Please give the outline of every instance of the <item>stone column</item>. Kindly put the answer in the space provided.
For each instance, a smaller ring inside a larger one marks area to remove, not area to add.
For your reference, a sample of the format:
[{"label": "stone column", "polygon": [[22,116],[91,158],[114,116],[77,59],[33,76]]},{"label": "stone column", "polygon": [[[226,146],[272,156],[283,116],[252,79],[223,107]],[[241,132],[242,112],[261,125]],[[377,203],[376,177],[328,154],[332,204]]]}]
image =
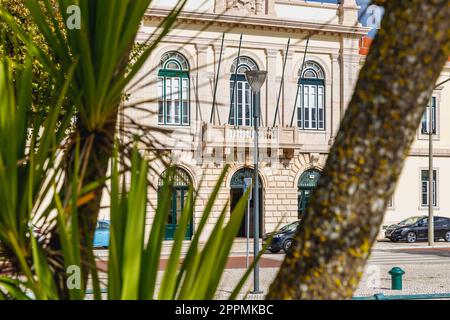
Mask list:
[{"label": "stone column", "polygon": [[[292,115],[293,110],[294,112],[294,105],[297,91],[298,81],[298,70],[293,70],[293,53],[294,52],[290,51],[287,56],[286,65],[286,70],[284,84],[282,100],[280,104],[283,106],[280,114],[282,118],[282,126],[289,126],[291,121]],[[294,116],[294,121],[293,125],[296,126],[296,119]]]},{"label": "stone column", "polygon": [[[217,86],[216,105],[216,109],[219,113],[220,122],[222,125],[228,123],[229,109],[230,105],[229,80],[229,70],[226,70],[227,65],[226,61],[226,57],[227,47],[224,45],[222,56],[221,68],[219,72],[219,81]],[[212,91],[211,97],[213,94],[214,86],[216,79],[216,75],[219,62],[220,58],[221,45],[219,40],[218,43],[214,45],[214,75],[213,79],[210,84]]]},{"label": "stone column", "polygon": [[[354,38],[345,38],[342,40],[341,59],[341,71],[342,75],[341,80],[342,81],[341,86],[343,91],[341,98],[342,99],[341,104],[344,108],[344,112],[352,96],[356,82],[358,78],[360,66],[359,65],[361,58],[359,54],[359,43],[358,39]],[[344,113],[340,116],[343,117]]]},{"label": "stone column", "polygon": [[195,103],[195,110],[196,112],[191,115],[193,120],[195,115],[197,121],[202,121],[209,122],[211,109],[212,100],[212,96],[210,86],[211,75],[208,71],[208,64],[211,63],[208,59],[208,45],[201,44],[197,46],[198,73],[197,74],[198,80],[196,84],[194,95],[191,99],[191,103]]},{"label": "stone column", "polygon": [[[264,122],[268,128],[272,126],[275,115],[275,110],[277,102],[277,97],[279,89],[279,84],[277,81],[277,70],[276,66],[277,62],[278,50],[274,49],[266,49],[267,69],[267,73],[268,71],[266,86],[266,92],[267,90],[266,99],[266,107],[264,113]],[[281,120],[281,105],[280,103],[279,113],[280,117],[277,121]]]},{"label": "stone column", "polygon": [[270,16],[274,16],[276,15],[275,8],[275,0],[267,0],[266,3],[267,5],[266,10],[266,14]]},{"label": "stone column", "polygon": [[331,79],[332,81],[331,86],[332,90],[331,95],[331,118],[329,119],[331,128],[331,139],[330,143],[333,142],[339,128],[340,121],[341,117],[341,103],[340,88],[341,84],[340,77],[340,67],[339,54],[334,52],[331,56],[331,63],[332,65],[331,70]]},{"label": "stone column", "polygon": [[359,8],[355,0],[345,0],[340,3],[338,11],[339,13],[339,23],[344,25],[351,26],[357,26],[359,25],[358,18],[358,12]]}]

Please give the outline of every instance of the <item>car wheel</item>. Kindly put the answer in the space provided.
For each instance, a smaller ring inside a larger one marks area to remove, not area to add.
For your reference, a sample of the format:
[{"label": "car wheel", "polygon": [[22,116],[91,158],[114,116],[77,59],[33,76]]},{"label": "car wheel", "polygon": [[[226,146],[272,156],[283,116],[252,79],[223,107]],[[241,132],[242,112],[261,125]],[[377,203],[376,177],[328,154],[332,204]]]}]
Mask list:
[{"label": "car wheel", "polygon": [[394,243],[398,242],[398,239],[390,239],[390,241]]},{"label": "car wheel", "polygon": [[287,239],[283,244],[283,249],[285,253],[289,253],[292,248],[294,244],[294,240],[292,239]]},{"label": "car wheel", "polygon": [[410,243],[415,243],[417,241],[417,237],[415,233],[413,232],[408,232],[406,238],[407,242]]},{"label": "car wheel", "polygon": [[446,242],[450,242],[450,231],[447,231],[445,234],[445,240]]},{"label": "car wheel", "polygon": [[269,249],[270,252],[275,254],[281,251],[279,250],[281,249]]}]

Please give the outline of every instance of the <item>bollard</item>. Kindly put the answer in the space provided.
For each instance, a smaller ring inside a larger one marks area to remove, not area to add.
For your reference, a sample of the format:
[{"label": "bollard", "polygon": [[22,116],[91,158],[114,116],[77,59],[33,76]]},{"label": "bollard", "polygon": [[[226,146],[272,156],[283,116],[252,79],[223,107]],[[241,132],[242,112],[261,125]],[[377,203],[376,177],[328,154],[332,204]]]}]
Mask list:
[{"label": "bollard", "polygon": [[399,267],[393,267],[389,272],[389,273],[391,276],[391,289],[394,290],[402,290],[402,278],[405,272],[404,270],[403,270]]}]

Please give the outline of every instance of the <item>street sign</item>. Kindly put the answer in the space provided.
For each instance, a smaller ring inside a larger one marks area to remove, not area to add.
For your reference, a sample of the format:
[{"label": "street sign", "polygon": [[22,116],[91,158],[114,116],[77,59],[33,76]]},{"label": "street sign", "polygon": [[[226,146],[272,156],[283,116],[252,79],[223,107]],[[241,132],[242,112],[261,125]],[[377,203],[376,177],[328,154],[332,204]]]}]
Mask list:
[{"label": "street sign", "polygon": [[253,179],[251,178],[244,178],[244,192],[247,192],[248,189],[250,189],[249,196],[247,204],[246,221],[246,268],[248,268],[250,263],[249,262],[249,253],[250,223],[250,202],[252,198],[252,187]]},{"label": "street sign", "polygon": [[252,191],[253,179],[251,178],[244,178],[244,192],[248,192],[247,191],[250,187],[250,191],[248,200],[252,200]]}]

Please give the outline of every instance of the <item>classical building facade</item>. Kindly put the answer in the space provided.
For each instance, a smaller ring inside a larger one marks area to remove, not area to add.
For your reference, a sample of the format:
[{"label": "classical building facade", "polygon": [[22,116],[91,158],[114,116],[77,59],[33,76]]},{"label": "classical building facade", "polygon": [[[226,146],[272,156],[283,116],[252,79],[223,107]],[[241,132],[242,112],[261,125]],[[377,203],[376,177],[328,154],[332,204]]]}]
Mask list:
[{"label": "classical building facade", "polygon": [[[358,7],[355,1],[341,1],[337,4],[298,0],[189,0],[173,29],[153,52],[139,75],[139,89],[131,94],[130,103],[140,103],[141,111],[127,111],[131,118],[146,125],[169,131],[165,133],[156,132],[154,137],[160,145],[147,153],[157,153],[176,164],[179,169],[180,177],[176,184],[165,237],[171,239],[184,202],[188,181],[201,191],[189,233],[195,232],[204,206],[226,164],[231,165],[203,237],[207,236],[228,200],[231,205],[230,213],[243,193],[244,179],[253,173],[252,93],[244,74],[248,70],[267,70],[267,80],[261,91],[260,176],[261,232],[271,231],[280,223],[295,221],[302,215],[323,168],[365,58],[364,37],[370,31],[358,22]],[[426,135],[419,128],[416,140],[385,218],[386,224],[411,216],[425,214],[427,206],[428,144]],[[450,197],[445,196],[450,184],[450,129],[445,126],[445,119],[450,118],[448,106],[450,87],[445,85],[435,90],[432,102],[433,110],[436,185],[435,214],[450,216]],[[148,10],[137,40],[143,42],[159,33],[159,26],[177,0],[155,0]],[[158,161],[153,161],[154,171],[151,178],[155,186],[161,185],[165,167]],[[158,200],[158,193],[153,188],[149,192],[152,202],[147,223],[151,224],[154,207]],[[450,65],[446,65],[441,80],[450,76]],[[238,236],[245,236],[245,224]],[[430,120],[424,117],[424,126]]]}]

